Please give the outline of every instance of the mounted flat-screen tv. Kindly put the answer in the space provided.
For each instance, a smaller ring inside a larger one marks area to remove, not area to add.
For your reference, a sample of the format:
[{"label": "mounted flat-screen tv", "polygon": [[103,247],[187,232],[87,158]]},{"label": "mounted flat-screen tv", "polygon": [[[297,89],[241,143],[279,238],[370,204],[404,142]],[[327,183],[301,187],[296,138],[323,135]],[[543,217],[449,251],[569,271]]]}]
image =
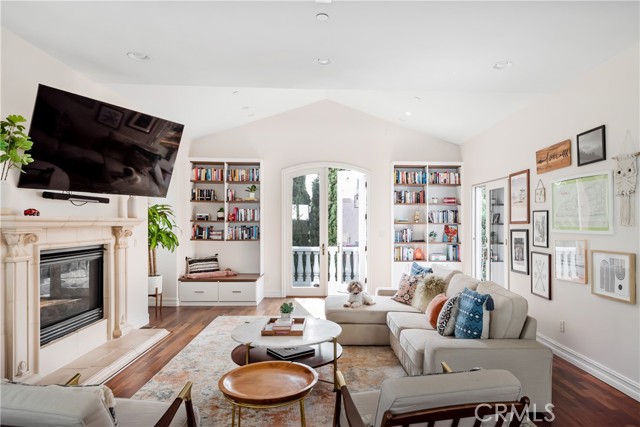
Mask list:
[{"label": "mounted flat-screen tv", "polygon": [[22,188],[159,197],[164,197],[167,193],[184,127],[180,124],[143,113],[46,86],[40,85],[38,91],[29,132],[34,144],[30,152],[35,161],[24,167],[17,186]]}]

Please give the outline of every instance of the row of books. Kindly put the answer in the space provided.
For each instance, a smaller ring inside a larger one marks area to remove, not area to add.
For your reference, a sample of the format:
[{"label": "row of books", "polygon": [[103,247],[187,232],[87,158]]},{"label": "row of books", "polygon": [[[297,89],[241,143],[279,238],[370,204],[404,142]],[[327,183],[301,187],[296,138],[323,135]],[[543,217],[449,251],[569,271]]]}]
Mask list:
[{"label": "row of books", "polygon": [[429,172],[428,184],[441,184],[460,185],[460,173],[456,172]]},{"label": "row of books", "polygon": [[197,188],[192,188],[191,193],[191,201],[213,201],[217,200],[216,193],[215,195],[215,190],[211,189]]},{"label": "row of books", "polygon": [[224,169],[212,168],[195,167],[192,171],[192,175],[191,179],[197,181],[222,181],[224,176]]},{"label": "row of books", "polygon": [[394,260],[397,261],[410,261],[414,260],[414,256],[415,248],[408,246],[403,246],[399,247],[395,247],[394,250]]},{"label": "row of books", "polygon": [[223,230],[215,230],[213,226],[203,226],[195,224],[192,227],[191,238],[195,240],[223,240]]},{"label": "row of books", "polygon": [[229,226],[227,229],[227,240],[258,240],[260,236],[259,227],[258,225],[252,226],[243,225],[241,226]]},{"label": "row of books", "polygon": [[427,184],[428,175],[426,171],[414,171],[394,170],[394,184]]},{"label": "row of books", "polygon": [[394,197],[395,203],[400,204],[406,204],[425,203],[425,190],[415,191],[404,191],[394,191]]},{"label": "row of books", "polygon": [[252,209],[246,208],[240,208],[235,207],[231,211],[233,215],[233,221],[260,221],[260,216],[259,209],[251,208]]},{"label": "row of books", "polygon": [[234,182],[255,182],[260,181],[260,168],[249,168],[247,169],[229,169],[227,172],[227,181]]},{"label": "row of books", "polygon": [[398,243],[401,242],[409,242],[413,241],[413,230],[410,228],[404,228],[406,229],[396,230],[394,233],[394,242]]},{"label": "row of books", "polygon": [[429,223],[460,223],[459,218],[459,214],[457,210],[434,210],[428,212],[427,219]]}]

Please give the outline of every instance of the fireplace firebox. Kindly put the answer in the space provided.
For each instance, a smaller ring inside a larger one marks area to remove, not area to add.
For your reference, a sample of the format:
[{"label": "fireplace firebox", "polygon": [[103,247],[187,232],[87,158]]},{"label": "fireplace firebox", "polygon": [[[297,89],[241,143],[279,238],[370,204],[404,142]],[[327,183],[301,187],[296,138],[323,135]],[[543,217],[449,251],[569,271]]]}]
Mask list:
[{"label": "fireplace firebox", "polygon": [[97,321],[103,318],[104,260],[104,246],[89,246],[85,247],[50,250],[41,252],[40,261],[40,346],[44,345]]}]

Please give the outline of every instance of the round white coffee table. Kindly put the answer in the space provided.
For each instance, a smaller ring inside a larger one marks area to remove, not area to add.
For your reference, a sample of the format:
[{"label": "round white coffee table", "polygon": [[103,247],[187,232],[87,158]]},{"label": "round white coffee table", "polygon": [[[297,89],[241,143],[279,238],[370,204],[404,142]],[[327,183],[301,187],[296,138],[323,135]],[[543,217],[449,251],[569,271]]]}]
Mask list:
[{"label": "round white coffee table", "polygon": [[232,360],[239,365],[265,361],[281,360],[267,353],[267,348],[281,348],[307,346],[313,346],[316,352],[312,355],[295,358],[296,362],[315,368],[332,363],[334,367],[334,388],[337,369],[337,360],[342,354],[342,347],[337,342],[337,337],[343,332],[339,325],[329,320],[307,317],[305,329],[302,336],[289,336],[285,335],[269,336],[262,336],[261,332],[270,317],[264,317],[241,325],[233,329],[231,333],[232,339],[241,344],[232,351]]}]

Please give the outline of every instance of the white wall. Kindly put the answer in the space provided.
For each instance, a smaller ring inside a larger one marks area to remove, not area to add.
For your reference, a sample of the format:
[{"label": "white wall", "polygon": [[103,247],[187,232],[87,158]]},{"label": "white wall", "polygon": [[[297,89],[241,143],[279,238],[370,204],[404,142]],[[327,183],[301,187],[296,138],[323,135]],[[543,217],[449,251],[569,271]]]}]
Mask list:
[{"label": "white wall", "polygon": [[[21,114],[27,119],[28,130],[38,87],[40,83],[118,105],[133,108],[128,102],[103,86],[97,84],[2,27],[1,36],[2,60],[0,114],[3,118],[10,114]],[[83,206],[73,206],[70,202],[42,199],[42,191],[17,188],[18,174],[17,170],[12,170],[6,192],[2,196],[2,208],[9,208],[20,215],[25,208],[36,208],[41,212],[41,216],[104,217],[118,217],[118,201],[126,196],[109,196],[110,204],[89,203]],[[128,321],[138,327],[148,323],[147,301],[146,234],[146,223],[135,228],[133,236],[129,238],[128,261]],[[146,198],[137,201],[142,207],[142,213],[146,213]]]},{"label": "white wall", "polygon": [[[391,191],[391,162],[396,160],[447,161],[459,161],[459,146],[420,134],[330,101],[322,101],[298,109],[200,139],[193,142],[190,155],[194,157],[229,158],[257,158],[263,161],[260,192],[263,204],[261,234],[264,246],[265,295],[269,296],[280,295],[282,279],[281,274],[282,241],[281,218],[282,170],[291,166],[313,162],[339,162],[370,170],[369,195],[370,211],[369,261],[369,287],[390,286],[389,280],[392,256],[390,233],[392,229],[389,204]],[[221,267],[224,267],[224,253],[221,253]],[[196,246],[199,251],[207,249],[203,246]]]},{"label": "white wall", "polygon": [[[528,168],[531,172],[530,186],[533,191],[541,178],[547,190],[547,203],[540,204],[531,203],[531,210],[550,210],[550,182],[558,178],[597,171],[612,170],[616,164],[610,157],[639,150],[639,57],[638,45],[602,65],[557,93],[547,96],[463,145],[462,156],[465,163],[464,190],[470,200],[472,185],[498,178]],[[583,285],[557,280],[552,281],[552,300],[548,301],[530,294],[530,276],[510,272],[510,289],[528,298],[530,313],[538,320],[538,334],[565,357],[637,398],[640,375],[640,303],[632,305],[606,299],[590,294],[591,275],[589,270],[589,284]],[[619,225],[619,201],[614,204],[615,231],[613,235],[549,233],[550,249],[530,248],[536,251],[553,254],[553,242],[558,239],[587,239],[589,251],[597,249],[636,253],[636,262],[640,261],[640,195],[635,195],[635,227],[623,227]],[[606,144],[607,160],[577,168],[576,134],[606,124]],[[572,140],[572,166],[537,176],[535,164],[535,151],[569,138]],[[472,227],[471,207],[468,202],[464,207],[464,227]],[[465,257],[465,271],[471,271],[471,257]],[[566,322],[565,332],[561,334],[559,327],[561,319]],[[640,269],[636,269],[636,288],[640,282]],[[530,228],[530,225],[513,225],[514,229]],[[629,130],[631,138],[624,140]]]}]

